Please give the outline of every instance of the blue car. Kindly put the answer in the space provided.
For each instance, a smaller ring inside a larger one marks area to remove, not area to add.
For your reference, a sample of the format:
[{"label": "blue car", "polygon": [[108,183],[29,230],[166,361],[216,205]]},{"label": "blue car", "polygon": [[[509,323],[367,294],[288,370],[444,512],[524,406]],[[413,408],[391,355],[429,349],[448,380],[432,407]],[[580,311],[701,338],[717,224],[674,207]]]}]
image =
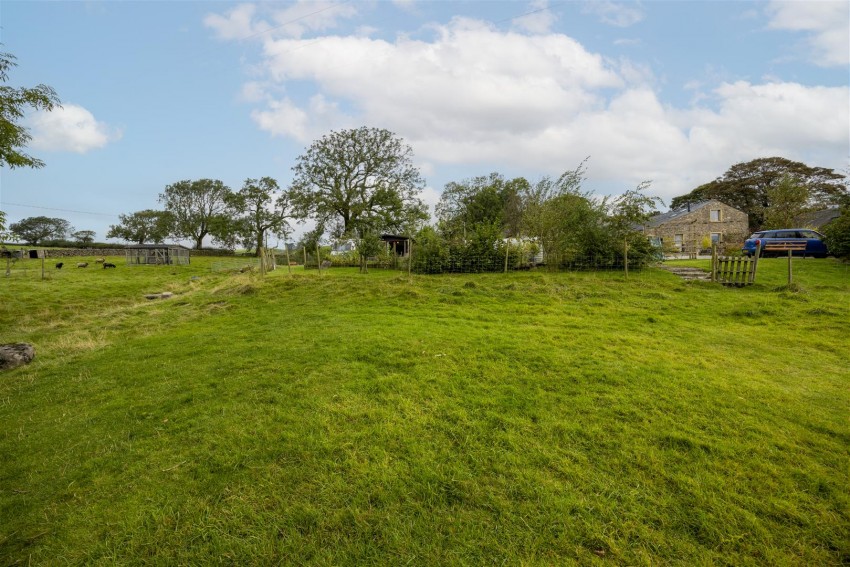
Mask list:
[{"label": "blue car", "polygon": [[[742,253],[747,256],[753,256],[760,242],[763,248],[765,244],[775,241],[787,241],[806,242],[805,250],[793,251],[793,256],[810,256],[818,258],[825,258],[829,253],[826,245],[823,241],[823,235],[813,230],[800,228],[794,229],[765,230],[753,233],[743,244]],[[787,252],[768,252],[762,251],[761,257],[787,255]]]}]

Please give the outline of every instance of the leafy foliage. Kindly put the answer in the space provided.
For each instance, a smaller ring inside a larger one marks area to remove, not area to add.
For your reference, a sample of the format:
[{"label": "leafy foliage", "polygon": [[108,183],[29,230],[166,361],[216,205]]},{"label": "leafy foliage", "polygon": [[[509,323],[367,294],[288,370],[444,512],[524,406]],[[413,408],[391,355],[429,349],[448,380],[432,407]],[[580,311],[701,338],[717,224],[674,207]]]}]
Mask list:
[{"label": "leafy foliage", "polygon": [[242,189],[230,197],[229,201],[232,223],[231,227],[232,237],[239,240],[245,247],[255,249],[258,255],[267,235],[284,236],[288,228],[287,219],[291,213],[288,193],[280,190],[277,181],[269,176],[258,179],[246,179]]},{"label": "leafy foliage", "polygon": [[299,156],[293,169],[295,176],[291,190],[291,198],[297,215],[301,218],[314,217],[321,232],[330,227],[335,236],[397,231],[412,212],[423,218],[427,218],[423,204],[418,196],[424,186],[424,180],[412,163],[413,150],[393,133],[383,129],[362,127],[357,129],[335,131],[314,142],[303,155]]},{"label": "leafy foliage", "polygon": [[59,218],[51,218],[44,216],[37,217],[29,217],[10,225],[11,232],[19,237],[29,244],[36,245],[45,240],[52,239],[63,239],[71,229],[71,225],[67,220]]},{"label": "leafy foliage", "polygon": [[841,215],[828,224],[822,229],[825,236],[825,242],[830,252],[835,256],[850,259],[850,198],[847,198],[841,208]]},{"label": "leafy foliage", "polygon": [[164,209],[173,216],[172,236],[179,238],[190,238],[194,240],[196,249],[202,249],[204,236],[210,235],[217,240],[224,239],[231,227],[231,220],[227,212],[228,204],[232,198],[232,190],[219,180],[201,179],[196,181],[185,180],[169,185],[159,197],[159,201],[164,204]]},{"label": "leafy foliage", "polygon": [[155,243],[163,243],[172,231],[174,216],[167,212],[147,209],[127,215],[119,215],[120,224],[116,225],[111,225],[107,233],[106,238],[119,238],[128,242],[133,242],[140,245],[150,242]]},{"label": "leafy foliage", "polygon": [[500,236],[518,235],[521,229],[522,214],[521,195],[528,190],[529,184],[527,180],[520,177],[508,181],[500,174],[495,172],[487,176],[481,176],[459,182],[450,182],[445,186],[436,210],[441,233],[448,239],[454,241],[466,238],[467,230],[481,230]]},{"label": "leafy foliage", "polygon": [[780,157],[758,159],[734,165],[716,180],[698,187],[686,195],[675,197],[671,203],[671,208],[680,208],[689,202],[693,202],[716,199],[747,213],[751,230],[756,230],[764,226],[768,212],[774,204],[771,197],[771,190],[782,183],[785,178],[793,179],[799,187],[804,187],[808,192],[807,206],[814,208],[823,208],[837,204],[848,193],[845,184],[845,176],[831,169],[820,167],[812,167]]},{"label": "leafy foliage", "polygon": [[660,199],[644,195],[649,183],[644,183],[611,201],[597,198],[581,189],[586,166],[582,164],[556,178],[545,177],[533,184],[522,178],[507,180],[497,173],[447,185],[437,209],[439,221],[438,232],[422,231],[419,236],[418,251],[413,260],[413,268],[419,273],[496,271],[528,265],[534,256],[531,250],[542,247],[545,263],[549,268],[623,266],[626,246],[629,247],[629,264],[642,265],[654,258],[655,252],[644,235],[634,230],[634,226],[643,224],[661,203]]},{"label": "leafy foliage", "polygon": [[[44,166],[44,162],[23,152],[21,148],[25,147],[32,138],[26,128],[17,124],[24,116],[27,109],[51,111],[55,106],[59,106],[60,102],[56,93],[51,87],[41,84],[33,88],[15,88],[5,85],[0,85],[0,167],[6,166],[12,169],[19,167],[39,168]],[[0,53],[0,79],[4,84],[8,79],[8,72],[10,68],[17,66],[16,57],[9,53]]]},{"label": "leafy foliage", "polygon": [[797,224],[797,219],[803,214],[814,209],[810,204],[810,189],[795,179],[786,175],[776,184],[769,187],[766,192],[771,204],[765,211],[762,229],[770,229],[791,228]]},{"label": "leafy foliage", "polygon": [[75,242],[81,245],[86,245],[90,244],[94,242],[94,238],[96,234],[95,231],[89,230],[81,230],[70,233],[71,238],[73,238]]}]

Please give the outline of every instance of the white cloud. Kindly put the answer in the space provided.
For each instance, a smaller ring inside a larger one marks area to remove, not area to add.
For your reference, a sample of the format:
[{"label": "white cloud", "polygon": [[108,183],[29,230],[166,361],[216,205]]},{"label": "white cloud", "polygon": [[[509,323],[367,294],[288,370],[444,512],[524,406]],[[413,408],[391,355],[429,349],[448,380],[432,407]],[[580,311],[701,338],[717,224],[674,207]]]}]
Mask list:
[{"label": "white cloud", "polygon": [[353,3],[321,0],[300,0],[294,4],[283,9],[264,8],[268,21],[261,20],[253,21],[258,7],[252,4],[242,4],[231,10],[223,16],[218,14],[208,14],[203,21],[206,26],[215,30],[219,38],[225,40],[241,40],[265,34],[280,37],[300,38],[307,32],[324,31],[335,28],[341,19],[348,19],[357,15],[357,8]]},{"label": "white cloud", "polygon": [[600,102],[592,89],[621,86],[622,79],[600,56],[589,53],[573,40],[563,35],[528,36],[516,33],[502,33],[481,22],[459,19],[437,29],[437,40],[429,42],[400,38],[395,43],[360,37],[327,37],[322,40],[288,40],[266,41],[267,71],[274,81],[314,81],[327,97],[349,101],[367,123],[390,125],[416,139],[439,138],[458,131],[467,131],[474,138],[521,134],[545,127],[555,115],[567,115]]},{"label": "white cloud", "polygon": [[772,29],[808,32],[809,55],[812,61],[819,66],[838,66],[850,64],[850,3],[843,1],[803,1],[781,2],[773,1],[768,8],[770,19],[768,26]]},{"label": "white cloud", "polygon": [[845,87],[808,87],[795,83],[771,83],[756,85],[741,81],[723,84],[714,91],[721,104],[718,111],[694,110],[691,117],[691,142],[703,146],[710,151],[719,151],[727,155],[736,152],[743,156],[755,152],[776,154],[799,153],[795,148],[804,148],[808,151],[833,147],[847,146],[850,136],[850,113],[847,102],[850,91]]},{"label": "white cloud", "polygon": [[531,33],[538,34],[548,33],[551,29],[552,25],[557,21],[557,15],[550,9],[548,0],[533,0],[529,5],[529,13],[513,20],[513,24],[517,27]]},{"label": "white cloud", "polygon": [[606,24],[618,27],[629,27],[643,20],[644,14],[639,3],[620,3],[607,0],[592,0],[585,2],[583,13],[595,14],[600,21]]},{"label": "white cloud", "polygon": [[[389,128],[412,146],[427,177],[450,165],[525,173],[529,178],[573,168],[588,154],[593,190],[619,192],[645,179],[654,179],[652,192],[668,200],[718,176],[733,163],[777,155],[835,168],[845,163],[850,133],[847,87],[817,87],[768,79],[759,84],[714,77],[686,86],[697,91],[691,104],[676,107],[660,101],[651,67],[626,59],[612,61],[589,51],[570,37],[558,33],[532,34],[501,31],[484,22],[458,18],[445,25],[432,25],[433,36],[427,40],[399,36],[392,41],[353,35],[292,39],[264,37],[260,84],[246,86],[243,94],[257,101],[252,117],[262,130],[306,144],[331,130],[364,125]],[[301,90],[306,84],[313,91],[306,97]]]},{"label": "white cloud", "polygon": [[219,38],[225,40],[239,40],[247,38],[267,30],[271,26],[265,22],[253,22],[256,11],[256,6],[249,4],[241,4],[231,10],[224,16],[217,14],[209,14],[204,18],[203,23],[208,27],[216,31]]},{"label": "white cloud", "polygon": [[642,40],[638,38],[621,38],[614,40],[613,44],[616,46],[637,46],[642,45]]},{"label": "white cloud", "polygon": [[102,148],[109,143],[120,139],[122,135],[121,131],[95,119],[91,112],[79,105],[65,103],[61,108],[57,107],[52,111],[48,112],[40,111],[33,114],[27,121],[28,125],[31,129],[32,139],[30,145],[35,149],[54,151],[69,151],[82,154],[94,149]]}]

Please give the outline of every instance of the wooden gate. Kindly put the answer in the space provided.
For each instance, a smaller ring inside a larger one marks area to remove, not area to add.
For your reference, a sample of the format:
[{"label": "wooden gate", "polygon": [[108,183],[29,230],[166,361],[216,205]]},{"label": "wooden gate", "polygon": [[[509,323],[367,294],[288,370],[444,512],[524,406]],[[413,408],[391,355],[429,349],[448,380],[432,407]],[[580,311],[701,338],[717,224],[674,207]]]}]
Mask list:
[{"label": "wooden gate", "polygon": [[758,261],[761,251],[761,245],[757,247],[756,252],[753,257],[740,256],[734,257],[718,257],[716,245],[712,245],[712,281],[731,286],[742,287],[748,285],[752,285],[755,281],[757,270]]}]

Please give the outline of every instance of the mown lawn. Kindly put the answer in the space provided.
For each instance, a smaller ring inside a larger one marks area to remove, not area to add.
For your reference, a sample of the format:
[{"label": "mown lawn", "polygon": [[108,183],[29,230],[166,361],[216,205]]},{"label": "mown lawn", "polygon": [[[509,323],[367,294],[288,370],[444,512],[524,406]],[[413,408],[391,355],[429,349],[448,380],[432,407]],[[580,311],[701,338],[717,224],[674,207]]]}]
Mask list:
[{"label": "mown lawn", "polygon": [[[758,285],[743,290],[683,281],[666,272],[610,273],[545,273],[407,277],[397,272],[334,270],[325,275],[279,270],[266,277],[209,272],[212,259],[199,258],[186,268],[149,267],[52,271],[45,282],[22,271],[0,280],[0,342],[34,342],[38,359],[27,367],[0,374],[0,564],[154,563],[159,564],[253,563],[382,564],[523,564],[840,565],[850,563],[850,267],[831,259],[794,261],[797,289],[784,289],[785,260],[762,261]],[[142,293],[174,291],[170,300],[146,301]]]}]

